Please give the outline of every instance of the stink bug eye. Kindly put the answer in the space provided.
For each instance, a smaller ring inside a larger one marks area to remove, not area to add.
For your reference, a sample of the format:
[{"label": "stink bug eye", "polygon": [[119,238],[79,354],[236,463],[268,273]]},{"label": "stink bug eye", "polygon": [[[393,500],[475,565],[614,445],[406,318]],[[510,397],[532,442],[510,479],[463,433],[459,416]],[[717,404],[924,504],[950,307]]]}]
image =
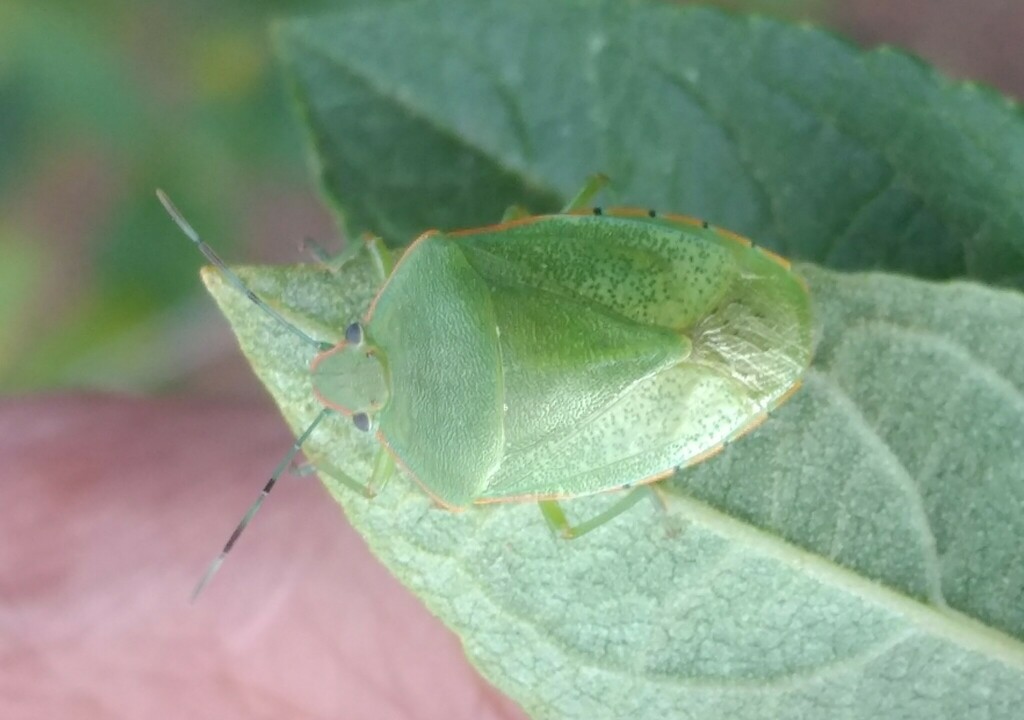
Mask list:
[{"label": "stink bug eye", "polygon": [[363,432],[369,432],[370,428],[370,421],[369,416],[365,413],[359,412],[361,413],[355,413],[352,417],[353,425],[359,430]]},{"label": "stink bug eye", "polygon": [[345,333],[345,341],[349,344],[354,345],[358,345],[362,343],[363,333],[361,325],[357,322],[354,322],[347,326]]}]

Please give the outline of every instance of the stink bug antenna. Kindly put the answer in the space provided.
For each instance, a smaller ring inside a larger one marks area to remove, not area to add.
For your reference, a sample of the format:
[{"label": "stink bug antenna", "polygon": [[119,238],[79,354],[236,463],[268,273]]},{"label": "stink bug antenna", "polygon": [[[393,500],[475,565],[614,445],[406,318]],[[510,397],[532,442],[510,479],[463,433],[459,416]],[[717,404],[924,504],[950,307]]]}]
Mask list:
[{"label": "stink bug antenna", "polygon": [[198,234],[164,192],[158,189],[156,193],[158,198],[170,216],[183,232],[197,247],[202,253],[221,273],[227,281],[241,292],[258,307],[303,341],[314,346],[320,351],[332,348],[331,344],[317,341],[285,318],[255,294],[242,280]]},{"label": "stink bug antenna", "polygon": [[249,508],[229,538],[222,550],[209,566],[194,590],[191,598],[193,603],[210,582],[241,535],[258,511],[282,474],[291,465],[304,443],[324,418],[331,414],[331,410],[326,408],[321,411],[307,428],[296,440],[289,451],[275,468],[270,478],[261,491],[258,497]]}]

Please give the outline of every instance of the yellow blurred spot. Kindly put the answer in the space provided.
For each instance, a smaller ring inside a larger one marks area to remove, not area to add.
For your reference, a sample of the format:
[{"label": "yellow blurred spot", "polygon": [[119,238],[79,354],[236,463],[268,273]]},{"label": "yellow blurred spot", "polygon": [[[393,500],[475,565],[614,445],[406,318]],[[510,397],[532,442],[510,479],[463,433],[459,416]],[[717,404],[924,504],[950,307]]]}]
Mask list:
[{"label": "yellow blurred spot", "polygon": [[0,257],[4,258],[0,266],[0,376],[13,362],[15,357],[21,355],[25,349],[21,341],[29,332],[29,323],[32,311],[37,305],[44,263],[44,245],[31,240],[12,228],[0,227]]},{"label": "yellow blurred spot", "polygon": [[267,46],[249,33],[228,30],[197,39],[190,55],[193,59],[192,68],[194,84],[203,94],[212,99],[235,99],[251,93],[261,82],[267,62]]}]

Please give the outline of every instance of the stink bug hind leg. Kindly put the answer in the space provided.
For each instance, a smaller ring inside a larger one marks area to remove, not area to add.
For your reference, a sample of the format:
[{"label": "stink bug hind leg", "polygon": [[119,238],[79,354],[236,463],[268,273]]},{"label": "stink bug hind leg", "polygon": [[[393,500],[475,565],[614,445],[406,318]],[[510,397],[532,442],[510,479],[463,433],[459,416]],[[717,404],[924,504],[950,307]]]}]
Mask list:
[{"label": "stink bug hind leg", "polygon": [[599,527],[629,509],[643,498],[649,489],[644,487],[638,487],[628,491],[610,507],[602,512],[576,525],[570,523],[559,503],[553,500],[538,501],[539,507],[552,532],[563,539],[575,539]]}]

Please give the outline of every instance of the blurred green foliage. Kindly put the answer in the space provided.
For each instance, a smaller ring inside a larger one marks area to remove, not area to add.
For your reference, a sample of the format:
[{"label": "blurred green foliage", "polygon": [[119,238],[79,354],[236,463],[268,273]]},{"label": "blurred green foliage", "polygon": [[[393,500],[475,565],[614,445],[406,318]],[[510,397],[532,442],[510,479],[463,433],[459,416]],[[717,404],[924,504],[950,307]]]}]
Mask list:
[{"label": "blurred green foliage", "polygon": [[216,2],[45,2],[7,0],[0,9],[0,183],[0,302],[0,389],[22,390],[55,385],[137,388],[174,383],[176,372],[150,372],[169,348],[166,331],[199,290],[196,256],[169,238],[180,239],[153,196],[155,187],[165,186],[220,248],[232,255],[254,188],[304,188],[303,149],[273,60],[266,25],[271,17],[316,9],[321,3],[278,0]]}]

